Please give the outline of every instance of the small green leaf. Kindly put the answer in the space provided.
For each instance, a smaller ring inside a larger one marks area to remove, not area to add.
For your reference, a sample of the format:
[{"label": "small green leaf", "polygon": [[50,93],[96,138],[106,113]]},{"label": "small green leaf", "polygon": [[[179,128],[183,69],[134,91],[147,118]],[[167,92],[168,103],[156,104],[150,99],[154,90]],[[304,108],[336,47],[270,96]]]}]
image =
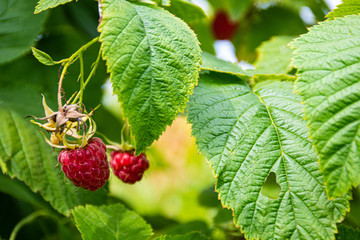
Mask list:
[{"label": "small green leaf", "polygon": [[320,158],[320,167],[324,176],[329,197],[334,198],[348,192],[352,187],[356,187],[360,182],[360,98],[359,92],[360,84],[360,28],[360,15],[351,15],[323,22],[316,26],[309,29],[309,33],[303,35],[291,44],[296,49],[293,63],[298,69],[297,91],[302,95],[305,107],[305,117],[308,122],[310,134]]},{"label": "small green leaf", "polygon": [[342,17],[346,15],[359,14],[360,12],[360,2],[357,0],[342,0],[342,3],[337,6],[333,11],[326,15],[327,19],[328,18]]},{"label": "small green leaf", "polygon": [[206,70],[213,70],[211,71],[230,73],[236,75],[243,76],[247,76],[247,72],[245,71],[239,66],[235,63],[233,63],[220,59],[213,55],[203,51],[202,55],[202,59],[203,65],[202,63],[201,69]]},{"label": "small green leaf", "polygon": [[107,240],[117,239],[122,240],[147,240],[152,234],[151,226],[144,221],[137,213],[129,210],[119,203],[114,205],[106,205],[97,207],[95,206],[87,205],[84,207],[76,207],[72,212],[75,219],[76,225],[82,235],[84,240],[96,240],[100,239]]},{"label": "small green leaf", "polygon": [[170,236],[166,235],[156,238],[156,240],[210,240],[209,238],[205,236],[198,232],[193,232],[182,235],[178,235]]},{"label": "small green leaf", "polygon": [[226,6],[232,20],[234,20],[234,21],[242,19],[247,11],[250,7],[252,3],[252,0],[240,0],[242,1],[236,0],[227,0],[226,3],[227,3]]},{"label": "small green leaf", "polygon": [[132,3],[122,0],[103,0],[101,4],[102,20],[99,27],[103,58],[106,60],[114,91],[122,105],[124,114],[128,119],[132,135],[135,137],[135,146],[137,154],[143,151],[157,139],[165,129],[167,125],[170,125],[179,112],[183,111],[194,86],[197,81],[201,58],[199,45],[195,35],[184,22],[174,16],[167,11],[155,6]]},{"label": "small green leaf", "polygon": [[[280,6],[272,6],[268,8],[256,10],[255,7],[251,18],[244,18],[239,26],[236,34],[233,38],[232,41],[236,49],[236,56],[240,59],[252,62],[256,59],[255,49],[259,47],[262,42],[269,40],[272,36],[281,35],[298,35],[306,32],[306,28],[304,22],[298,14],[294,14],[293,10],[289,8]],[[294,4],[298,1],[289,0]]]},{"label": "small green leaf", "polygon": [[171,5],[164,8],[176,16],[180,18],[186,22],[186,23],[191,24],[192,22],[196,22],[201,21],[201,20],[206,18],[206,15],[202,8],[196,5],[191,2],[184,0],[171,0]]},{"label": "small green leaf", "polygon": [[[344,216],[349,204],[347,198],[339,198],[334,201],[328,201],[317,160],[317,156],[308,137],[306,123],[303,117],[301,101],[300,97],[293,93],[293,83],[278,81],[264,81],[256,85],[253,90],[244,82],[234,75],[212,72],[200,76],[199,84],[190,98],[188,110],[188,119],[192,126],[193,134],[196,138],[199,149],[206,157],[210,163],[214,174],[217,179],[216,187],[223,205],[234,209],[234,218],[236,225],[240,226],[247,239],[333,239],[336,228],[336,222],[340,221]],[[280,187],[280,193],[277,199],[272,199],[262,194],[261,191],[270,172],[275,174],[277,183]]]},{"label": "small green leaf", "polygon": [[65,4],[72,1],[73,0],[40,0],[37,4],[36,8],[34,13],[37,14],[50,8],[54,8],[60,5]]},{"label": "small green leaf", "polygon": [[1,6],[4,9],[0,9],[0,64],[12,61],[14,59],[22,55],[29,50],[30,46],[32,46],[37,36],[41,30],[46,16],[46,14],[34,15],[32,10],[35,5],[35,0],[12,0],[14,1],[3,0]]},{"label": "small green leaf", "polygon": [[56,64],[50,56],[46,53],[40,50],[35,48],[36,47],[31,47],[32,52],[36,59],[41,63],[45,65],[51,66]]},{"label": "small green leaf", "polygon": [[259,74],[284,74],[288,73],[293,69],[290,65],[291,58],[293,57],[292,50],[288,47],[288,43],[294,38],[290,36],[277,36],[273,37],[268,41],[263,42],[256,51],[258,55],[257,59],[254,64],[256,68],[255,72]]}]

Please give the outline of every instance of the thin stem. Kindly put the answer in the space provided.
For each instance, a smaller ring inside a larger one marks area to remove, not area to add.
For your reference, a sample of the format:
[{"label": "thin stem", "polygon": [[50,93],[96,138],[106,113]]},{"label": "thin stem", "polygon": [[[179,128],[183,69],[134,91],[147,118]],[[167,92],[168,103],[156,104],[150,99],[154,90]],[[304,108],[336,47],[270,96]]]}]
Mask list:
[{"label": "thin stem", "polygon": [[80,98],[79,102],[81,103],[83,98],[84,82],[84,64],[82,52],[81,52],[79,56],[80,64],[80,90],[79,95],[80,93]]},{"label": "thin stem", "polygon": [[64,67],[59,80],[58,93],[58,107],[60,112],[63,112],[63,110],[61,96],[62,83],[68,67],[81,55],[83,51],[87,50],[90,46],[99,40],[99,37],[97,37],[95,38],[86,44],[84,45],[79,49],[71,56],[67,59],[64,65]]},{"label": "thin stem", "polygon": [[46,211],[42,210],[37,210],[39,211],[34,212],[21,220],[14,228],[10,236],[9,240],[15,240],[16,236],[21,228],[27,224],[31,223],[33,221],[37,218],[41,216],[48,216],[53,218],[53,216],[50,216]]},{"label": "thin stem", "polygon": [[84,83],[82,88],[81,90],[74,99],[72,103],[73,104],[77,103],[76,102],[79,98],[80,96],[80,101],[81,103],[82,99],[80,94],[82,90],[83,91],[89,82],[91,78],[95,73],[97,69],[100,59],[101,53],[101,49],[99,49],[99,52],[97,58],[93,64],[91,71],[88,76]]}]

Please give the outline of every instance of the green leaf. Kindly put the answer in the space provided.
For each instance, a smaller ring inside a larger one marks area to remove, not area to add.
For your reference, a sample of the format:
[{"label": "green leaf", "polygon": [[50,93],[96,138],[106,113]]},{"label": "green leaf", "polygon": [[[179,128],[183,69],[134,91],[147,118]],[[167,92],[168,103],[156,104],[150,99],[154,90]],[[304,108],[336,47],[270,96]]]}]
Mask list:
[{"label": "green leaf", "polygon": [[216,0],[209,0],[210,3],[215,9],[224,10],[228,13],[232,20],[235,21],[242,19],[245,15],[245,14],[249,9],[250,8],[253,1],[251,0],[240,0],[242,1],[236,0],[224,0],[220,1]]},{"label": "green leaf", "polygon": [[273,36],[282,35],[298,35],[306,32],[305,24],[297,13],[287,8],[275,6],[259,10],[254,9],[254,12],[251,17],[243,19],[232,41],[236,49],[236,54],[238,58],[252,62],[255,60],[256,56],[255,51],[262,42],[268,40]]},{"label": "green leaf", "polygon": [[211,22],[206,19],[202,19],[201,21],[195,22],[191,22],[191,27],[195,32],[197,37],[200,42],[200,46],[202,50],[207,52],[211,54],[215,54],[214,45],[215,40],[211,27]]},{"label": "green leaf", "polygon": [[29,203],[37,207],[42,208],[46,207],[47,204],[44,204],[44,201],[30,190],[25,184],[20,181],[18,181],[7,176],[1,173],[0,174],[0,192],[10,195],[15,198],[22,201]]},{"label": "green leaf", "polygon": [[209,238],[205,236],[198,232],[192,232],[187,234],[181,235],[169,236],[167,235],[161,236],[155,239],[158,240],[209,240]]},{"label": "green leaf", "polygon": [[360,2],[357,0],[342,0],[342,3],[337,6],[333,11],[326,15],[327,19],[328,18],[342,17],[346,15],[359,14],[360,12]]},{"label": "green leaf", "polygon": [[349,191],[352,186],[357,186],[360,182],[360,110],[360,97],[359,93],[360,81],[360,31],[358,27],[360,23],[360,15],[352,15],[342,18],[323,22],[319,25],[309,29],[310,32],[295,40],[291,45],[296,48],[293,64],[298,68],[297,90],[302,96],[305,107],[305,115],[310,131],[310,136],[314,141],[315,146],[320,158],[320,167],[323,173],[329,197],[333,198]]},{"label": "green leaf", "polygon": [[50,56],[46,53],[40,50],[35,48],[36,47],[31,47],[32,52],[33,54],[39,62],[45,65],[51,66],[56,64]]},{"label": "green leaf", "polygon": [[77,226],[84,240],[96,240],[101,239],[106,240],[110,239],[133,240],[141,240],[148,239],[152,234],[151,226],[146,223],[137,213],[129,210],[119,203],[114,205],[106,205],[97,207],[95,206],[87,205],[84,207],[77,207],[73,210],[73,214]]},{"label": "green leaf", "polygon": [[37,3],[34,14],[37,14],[50,8],[54,8],[60,5],[65,4],[72,1],[73,0],[41,0]]},{"label": "green leaf", "polygon": [[355,229],[351,227],[344,225],[340,225],[338,228],[338,232],[336,235],[336,240],[360,240],[360,231],[359,229]]},{"label": "green leaf", "polygon": [[[306,123],[303,119],[302,107],[299,96],[293,93],[293,86],[292,82],[266,81],[256,84],[253,90],[239,78],[233,75],[211,72],[200,76],[199,84],[190,100],[188,111],[188,119],[192,126],[193,134],[196,138],[199,149],[206,157],[210,163],[214,174],[217,179],[216,189],[224,206],[234,209],[234,222],[240,226],[247,239],[332,239],[336,230],[336,223],[342,219],[349,205],[347,199],[341,198],[331,202],[327,198],[322,177],[319,170],[316,154],[308,137]],[[276,175],[276,181],[282,188],[277,199],[270,199],[262,194],[261,190],[270,172]]]},{"label": "green leaf", "polygon": [[[33,91],[31,87],[26,87],[26,91],[12,92],[12,103],[4,100],[5,92],[11,92],[9,88],[2,87],[0,93],[0,166],[3,172],[7,174],[12,178],[16,178],[24,182],[28,185],[33,192],[40,192],[43,198],[51,204],[56,210],[65,215],[69,215],[71,209],[78,205],[81,205],[86,203],[99,204],[104,201],[106,194],[104,191],[92,192],[76,188],[70,181],[66,179],[58,164],[56,153],[46,144],[44,139],[37,128],[30,125],[29,120],[24,120],[25,115],[20,115],[16,112],[10,109],[13,105],[20,104],[31,103],[26,99],[33,99],[30,95]],[[40,104],[41,100],[40,94],[36,94]]]},{"label": "green leaf", "polygon": [[252,3],[252,0],[240,0],[242,1],[234,0],[227,0],[226,3],[227,9],[229,13],[232,20],[238,20],[243,18],[246,12],[250,7]]},{"label": "green leaf", "polygon": [[103,58],[107,60],[107,64],[114,90],[122,104],[124,114],[128,119],[132,134],[135,138],[135,146],[137,154],[143,151],[157,139],[165,129],[184,108],[197,80],[201,60],[200,49],[195,35],[186,24],[168,12],[156,6],[135,4],[122,0],[105,0],[101,1],[102,9],[102,20],[99,27]]},{"label": "green leaf", "polygon": [[257,59],[254,64],[256,68],[255,72],[260,74],[284,74],[289,73],[292,69],[290,62],[293,56],[292,51],[287,44],[294,38],[290,36],[276,36],[267,41],[263,42],[256,51],[258,55]]},{"label": "green leaf", "polygon": [[201,65],[201,69],[206,70],[210,70],[218,72],[223,72],[241,76],[247,76],[247,72],[245,71],[239,66],[235,63],[233,63],[220,59],[213,55],[203,51],[202,56],[202,60],[203,64]]},{"label": "green leaf", "polygon": [[171,0],[171,5],[164,8],[176,16],[180,18],[189,24],[193,22],[197,22],[202,20],[206,18],[206,15],[202,8],[188,1],[184,0]]},{"label": "green leaf", "polygon": [[3,9],[0,10],[0,64],[9,62],[28,51],[35,41],[36,37],[42,29],[42,28],[46,15],[42,14],[38,15],[34,15],[32,10],[35,5],[35,0],[6,0],[2,5]]}]

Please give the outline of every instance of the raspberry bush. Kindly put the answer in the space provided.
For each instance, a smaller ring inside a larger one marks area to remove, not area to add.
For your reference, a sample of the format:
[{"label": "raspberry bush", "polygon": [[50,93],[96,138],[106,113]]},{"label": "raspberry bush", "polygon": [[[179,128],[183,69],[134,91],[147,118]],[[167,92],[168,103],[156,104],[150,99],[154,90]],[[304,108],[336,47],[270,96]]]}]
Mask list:
[{"label": "raspberry bush", "polygon": [[344,0],[334,9],[330,1],[203,0],[98,0],[15,0],[0,2],[0,186],[1,218],[0,239],[163,239],[215,239],[358,239],[360,235],[360,158],[359,103],[360,69],[360,9],[357,0]]}]

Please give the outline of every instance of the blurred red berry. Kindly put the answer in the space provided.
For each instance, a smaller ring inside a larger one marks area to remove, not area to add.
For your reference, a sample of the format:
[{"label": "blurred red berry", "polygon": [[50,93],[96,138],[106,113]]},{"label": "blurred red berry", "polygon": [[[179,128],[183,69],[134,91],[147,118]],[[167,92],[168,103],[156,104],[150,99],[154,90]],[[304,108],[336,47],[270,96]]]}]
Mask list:
[{"label": "blurred red berry", "polygon": [[231,39],[233,36],[238,26],[238,22],[235,22],[230,19],[228,15],[225,11],[217,11],[215,15],[214,19],[212,23],[212,28],[215,38],[220,40]]},{"label": "blurred red berry", "polygon": [[132,184],[136,182],[141,180],[144,172],[146,170],[149,168],[149,163],[147,159],[145,154],[141,154],[137,156],[135,156],[133,151],[128,152],[114,151],[111,154],[111,159],[110,164],[113,170],[115,175],[123,181],[123,182]]},{"label": "blurred red berry", "polygon": [[59,153],[58,157],[58,161],[62,164],[62,169],[66,176],[68,178],[72,181],[74,185],[91,191],[95,191],[104,186],[106,182],[109,178],[110,173],[109,166],[107,159],[106,151],[106,147],[100,138],[93,138],[89,141],[88,145],[83,148],[81,148],[70,150],[63,150]]}]

